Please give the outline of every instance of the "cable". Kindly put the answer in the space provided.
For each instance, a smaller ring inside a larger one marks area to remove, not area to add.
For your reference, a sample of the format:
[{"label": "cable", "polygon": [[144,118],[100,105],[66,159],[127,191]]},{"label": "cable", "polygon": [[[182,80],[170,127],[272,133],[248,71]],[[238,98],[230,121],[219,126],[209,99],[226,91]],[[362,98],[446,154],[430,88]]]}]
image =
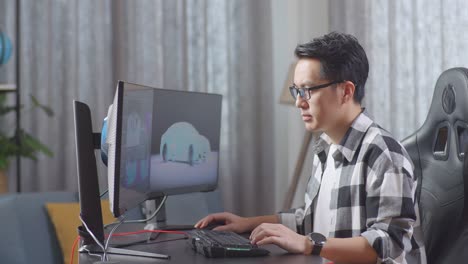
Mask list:
[{"label": "cable", "polygon": [[131,232],[126,232],[114,234],[115,237],[121,236],[125,236],[129,235],[147,233],[162,233],[177,234],[188,235],[187,232],[170,230],[141,230],[137,231]]},{"label": "cable", "polygon": [[[113,225],[116,225],[111,231],[105,242],[105,245],[102,245],[92,232],[88,227],[84,220],[82,218],[81,213],[79,216],[80,219],[87,231],[92,237],[96,243],[100,246],[103,252],[103,254],[101,257],[101,261],[103,261],[107,260],[107,256],[106,255],[109,242],[112,235],[119,226],[124,223],[126,224],[129,223],[141,223],[146,222],[154,218],[159,212],[167,199],[167,195],[165,196],[164,196],[161,202],[158,207],[152,215],[146,219],[137,220],[123,221],[125,217],[125,215],[122,216],[120,220],[104,226],[104,228],[106,228]],[[162,230],[158,230],[158,232],[169,233],[171,232],[165,232]],[[156,230],[144,230],[150,232]],[[89,251],[87,252],[91,255]],[[178,231],[173,231],[176,232]]]},{"label": "cable", "polygon": [[[90,235],[91,235],[95,242],[100,246],[103,251],[104,252],[105,252],[105,248],[101,243],[95,236],[93,232],[89,229],[86,223],[83,219],[80,213],[79,217],[81,221]],[[101,261],[104,261],[104,259],[105,258],[101,257]]]},{"label": "cable", "polygon": [[[168,195],[164,196],[161,202],[158,207],[153,213],[153,214],[146,219],[134,220],[124,221],[123,224],[134,223],[145,223],[150,220],[154,218],[159,212],[166,201],[167,200],[167,196]],[[104,226],[104,229],[108,228],[110,226],[117,224],[117,222],[113,222],[113,223],[108,224]]]},{"label": "cable", "polygon": [[[139,230],[141,231],[130,232],[126,232],[113,234],[114,237],[126,236],[130,235],[146,233],[159,233],[180,234],[185,236],[182,238],[173,239],[169,239],[161,241],[149,243],[147,244],[152,244],[165,242],[178,240],[183,239],[187,239],[188,237],[186,232],[177,231],[165,230]],[[71,251],[71,255],[70,264],[73,264],[75,249],[77,244],[80,239],[80,236],[77,236],[73,244]],[[132,245],[134,243],[129,243],[127,244],[121,245],[117,245],[117,247],[123,247]],[[87,250],[89,255],[100,256],[102,261],[102,256],[94,254],[92,254]],[[138,244],[139,240],[134,244]],[[81,217],[80,215],[80,219],[82,220]]]},{"label": "cable", "polygon": [[[168,230],[139,230],[141,231],[132,232],[118,233],[113,236],[115,236],[119,237],[120,236],[125,236],[137,234],[150,233],[156,233],[160,234],[163,233],[174,234],[183,235],[183,237],[175,238],[171,238],[159,241],[148,242],[148,240],[146,239],[123,244],[119,244],[113,245],[113,247],[118,248],[122,248],[131,246],[144,244],[147,245],[160,243],[174,241],[180,240],[184,240],[189,238],[188,234],[185,232],[176,231]],[[106,247],[108,246],[106,243]]]},{"label": "cable", "polygon": [[80,239],[80,236],[77,236],[73,244],[72,249],[70,261],[70,264],[73,264],[75,249],[77,244]]},{"label": "cable", "polygon": [[185,240],[189,238],[188,236],[183,236],[185,237],[174,238],[162,240],[154,241],[150,242],[149,243],[147,239],[131,242],[123,244],[119,244],[111,245],[112,247],[119,248],[123,248],[131,246],[140,245],[145,245],[156,244],[174,241],[181,240]]},{"label": "cable", "polygon": [[116,237],[132,235],[136,235],[146,233],[154,233],[163,234],[161,233],[172,234],[183,235],[183,237],[179,238],[174,238],[158,241],[148,242],[148,239],[140,240],[123,244],[119,244],[113,245],[111,246],[121,248],[141,244],[154,244],[158,243],[174,241],[177,240],[188,239],[188,236],[186,232],[171,230],[148,230],[143,230],[131,232],[117,233],[112,236]]},{"label": "cable", "polygon": [[107,238],[105,243],[103,256],[104,260],[107,260],[106,255],[109,243],[112,236],[115,231],[123,222],[125,218],[125,215],[122,215],[119,221],[110,232]]},{"label": "cable", "polygon": [[101,198],[108,193],[108,189],[105,191],[101,194],[100,193],[100,198]]},{"label": "cable", "polygon": [[[88,255],[98,257],[100,257],[102,261],[102,257],[102,256],[98,254],[91,253],[91,251],[87,248],[83,249],[86,250],[88,253]],[[107,261],[106,259],[105,261]]]},{"label": "cable", "polygon": [[126,247],[139,244],[153,244],[172,241],[186,239],[188,239],[188,235],[186,232],[169,230],[139,230],[141,231],[130,232],[118,233],[114,234],[114,237],[126,236],[131,235],[146,233],[158,233],[179,234],[185,236],[181,238],[169,239],[168,239],[161,241],[148,242],[148,240],[147,239],[119,245],[114,245],[114,247],[120,247],[118,248]]}]

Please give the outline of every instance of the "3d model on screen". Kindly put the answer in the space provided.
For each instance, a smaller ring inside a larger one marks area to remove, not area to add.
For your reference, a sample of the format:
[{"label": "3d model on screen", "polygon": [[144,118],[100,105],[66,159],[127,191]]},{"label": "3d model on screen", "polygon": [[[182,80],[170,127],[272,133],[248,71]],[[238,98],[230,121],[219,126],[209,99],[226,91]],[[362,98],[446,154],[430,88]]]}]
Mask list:
[{"label": "3d model on screen", "polygon": [[144,120],[136,113],[131,113],[127,118],[125,126],[127,126],[125,138],[126,146],[125,144],[126,166],[126,174],[123,178],[123,185],[127,187],[135,187],[140,184],[144,183],[145,179],[149,177],[149,154],[150,148],[149,144],[148,133],[146,132]]},{"label": "3d model on screen", "polygon": [[197,130],[189,123],[185,122],[178,122],[170,126],[161,138],[160,152],[164,162],[170,161],[173,162],[180,162],[187,163],[191,165],[206,162],[207,156],[211,151],[210,143],[207,138],[199,134]]}]

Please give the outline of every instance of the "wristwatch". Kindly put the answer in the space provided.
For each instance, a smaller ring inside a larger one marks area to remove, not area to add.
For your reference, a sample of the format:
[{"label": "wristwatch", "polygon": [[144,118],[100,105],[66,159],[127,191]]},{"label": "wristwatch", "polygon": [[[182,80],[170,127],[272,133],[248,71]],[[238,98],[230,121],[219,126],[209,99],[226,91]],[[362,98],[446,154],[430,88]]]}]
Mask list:
[{"label": "wristwatch", "polygon": [[325,236],[319,233],[312,232],[307,235],[307,238],[312,242],[313,246],[313,248],[311,254],[319,256],[321,252],[322,248],[326,242],[326,240],[327,240]]}]

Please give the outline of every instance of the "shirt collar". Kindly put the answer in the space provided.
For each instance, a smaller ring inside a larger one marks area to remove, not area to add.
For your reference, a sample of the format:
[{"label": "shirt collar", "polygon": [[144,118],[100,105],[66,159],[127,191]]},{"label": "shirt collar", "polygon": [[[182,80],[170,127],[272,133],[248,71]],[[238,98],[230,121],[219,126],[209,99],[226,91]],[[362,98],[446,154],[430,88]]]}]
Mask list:
[{"label": "shirt collar", "polygon": [[[360,145],[362,140],[366,133],[368,129],[373,123],[373,121],[367,111],[364,109],[355,119],[352,123],[350,127],[341,141],[337,146],[337,150],[335,153],[331,153],[336,160],[338,154],[340,153],[346,158],[349,163],[352,160],[356,152]],[[317,155],[321,152],[327,150],[332,142],[330,138],[324,133],[322,133],[319,138],[318,136],[314,145],[314,151]]]}]

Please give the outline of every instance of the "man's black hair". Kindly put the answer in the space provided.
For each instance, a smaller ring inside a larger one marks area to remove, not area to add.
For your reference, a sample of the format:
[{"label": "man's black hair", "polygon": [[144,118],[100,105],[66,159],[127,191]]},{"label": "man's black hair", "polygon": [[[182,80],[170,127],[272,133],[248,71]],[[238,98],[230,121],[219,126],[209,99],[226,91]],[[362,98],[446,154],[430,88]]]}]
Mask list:
[{"label": "man's black hair", "polygon": [[344,33],[332,32],[321,37],[316,38],[307,43],[298,45],[295,50],[295,54],[299,59],[304,58],[311,58],[318,59],[321,63],[321,77],[331,81],[349,81],[353,82],[356,88],[353,99],[360,104],[364,96],[364,87],[368,76],[369,66],[367,57],[363,48],[355,37]]}]

